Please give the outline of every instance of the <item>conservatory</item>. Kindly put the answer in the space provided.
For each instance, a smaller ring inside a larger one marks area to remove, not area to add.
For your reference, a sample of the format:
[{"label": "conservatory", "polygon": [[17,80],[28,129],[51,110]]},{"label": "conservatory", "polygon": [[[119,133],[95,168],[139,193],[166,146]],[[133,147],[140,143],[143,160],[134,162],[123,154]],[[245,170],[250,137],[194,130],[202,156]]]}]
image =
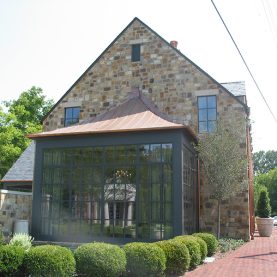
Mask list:
[{"label": "conservatory", "polygon": [[198,229],[198,203],[197,160],[192,144],[195,139],[194,133],[184,125],[171,122],[159,113],[140,96],[129,100],[117,107],[87,122],[47,132],[30,135],[35,141],[36,146],[34,178],[32,224],[31,232],[36,240],[69,241],[81,242],[90,241],[111,241],[120,243],[130,241],[151,241],[165,239],[184,233],[192,233]]}]

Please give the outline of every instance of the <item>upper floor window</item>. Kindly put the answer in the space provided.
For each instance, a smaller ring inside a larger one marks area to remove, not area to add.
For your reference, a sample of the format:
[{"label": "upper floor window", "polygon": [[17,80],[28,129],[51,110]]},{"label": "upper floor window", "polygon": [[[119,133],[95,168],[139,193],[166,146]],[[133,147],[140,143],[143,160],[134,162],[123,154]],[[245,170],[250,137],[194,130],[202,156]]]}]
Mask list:
[{"label": "upper floor window", "polygon": [[132,62],[135,62],[140,61],[141,47],[141,45],[139,44],[133,44],[132,47],[132,51],[131,55],[132,53],[131,58]]},{"label": "upper floor window", "polygon": [[216,128],[217,113],[216,106],[217,108],[217,103],[216,96],[200,96],[202,97],[198,97],[198,129],[199,133],[209,133],[214,132]]},{"label": "upper floor window", "polygon": [[81,107],[68,107],[70,108],[65,108],[65,113],[64,126],[68,126],[76,123],[79,122],[80,108]]}]

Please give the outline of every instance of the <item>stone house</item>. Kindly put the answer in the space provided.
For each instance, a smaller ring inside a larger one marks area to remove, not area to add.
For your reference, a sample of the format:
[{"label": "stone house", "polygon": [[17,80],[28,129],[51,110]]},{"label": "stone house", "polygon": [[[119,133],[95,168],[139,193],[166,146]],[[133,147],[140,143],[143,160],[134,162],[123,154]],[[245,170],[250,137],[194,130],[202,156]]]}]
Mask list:
[{"label": "stone house", "polygon": [[52,108],[43,121],[44,132],[30,135],[36,144],[33,193],[32,233],[38,240],[85,241],[97,240],[114,241],[151,240],[168,238],[184,233],[191,233],[200,230],[216,232],[216,203],[211,197],[211,192],[205,182],[199,175],[199,163],[192,145],[202,133],[214,131],[216,122],[219,118],[227,123],[231,120],[244,122],[240,146],[248,161],[248,189],[225,202],[222,208],[222,235],[247,239],[253,234],[253,184],[250,131],[247,121],[249,114],[243,82],[220,84],[177,49],[177,42],[173,41],[169,43],[138,18],[134,18]]}]

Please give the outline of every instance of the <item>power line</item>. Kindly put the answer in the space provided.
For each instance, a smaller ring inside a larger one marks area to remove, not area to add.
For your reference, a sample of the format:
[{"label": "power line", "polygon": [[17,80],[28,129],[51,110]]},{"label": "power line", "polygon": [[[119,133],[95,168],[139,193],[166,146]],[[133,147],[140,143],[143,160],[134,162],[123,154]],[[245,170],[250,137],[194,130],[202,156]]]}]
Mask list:
[{"label": "power line", "polygon": [[237,50],[251,77],[264,101],[273,118],[274,118],[274,120],[277,124],[277,120],[269,105],[264,96],[261,90],[252,73],[245,60],[236,43],[228,28],[223,19],[216,6],[213,1],[214,0],[211,0],[212,3],[223,24],[233,42]]}]

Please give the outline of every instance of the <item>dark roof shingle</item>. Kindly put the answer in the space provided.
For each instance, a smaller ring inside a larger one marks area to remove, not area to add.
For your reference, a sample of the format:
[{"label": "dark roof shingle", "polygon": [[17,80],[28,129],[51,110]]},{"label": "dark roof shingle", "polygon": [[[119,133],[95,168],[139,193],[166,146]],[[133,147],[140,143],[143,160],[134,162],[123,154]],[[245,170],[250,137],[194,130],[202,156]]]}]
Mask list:
[{"label": "dark roof shingle", "polygon": [[32,181],[33,179],[34,162],[35,148],[35,144],[36,143],[32,142],[31,143],[12,166],[5,175],[1,181],[3,182],[22,181]]},{"label": "dark roof shingle", "polygon": [[233,82],[221,83],[225,88],[235,96],[246,96],[245,82],[243,81],[239,81],[237,82]]}]

